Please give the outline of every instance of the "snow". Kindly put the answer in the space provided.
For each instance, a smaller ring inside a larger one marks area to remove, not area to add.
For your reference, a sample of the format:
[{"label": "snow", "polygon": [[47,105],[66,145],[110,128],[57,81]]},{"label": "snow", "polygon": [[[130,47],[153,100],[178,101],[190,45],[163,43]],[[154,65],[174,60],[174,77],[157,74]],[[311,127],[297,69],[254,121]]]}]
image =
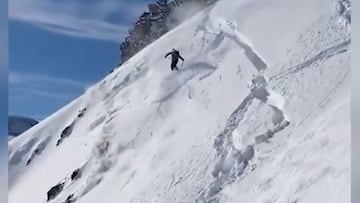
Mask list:
[{"label": "snow", "polygon": [[[350,11],[339,12],[339,5],[332,1],[259,0],[251,1],[222,0],[183,23],[144,49],[101,81],[89,88],[85,94],[20,136],[9,141],[9,203],[33,203],[46,202],[48,190],[59,183],[63,183],[65,188],[50,202],[59,203],[75,201],[79,203],[114,202],[278,202],[350,202],[350,108],[349,93],[350,53],[350,30],[344,20]],[[179,62],[179,72],[171,72],[169,59],[164,59],[164,53],[176,47],[185,59],[185,63]],[[76,169],[82,174],[75,180],[71,180],[71,175]]]}]

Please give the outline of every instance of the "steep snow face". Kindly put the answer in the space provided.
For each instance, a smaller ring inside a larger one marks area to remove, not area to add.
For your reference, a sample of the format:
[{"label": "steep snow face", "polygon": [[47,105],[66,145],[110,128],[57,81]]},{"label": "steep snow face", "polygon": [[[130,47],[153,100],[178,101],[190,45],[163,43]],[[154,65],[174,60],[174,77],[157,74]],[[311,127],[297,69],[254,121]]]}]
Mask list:
[{"label": "steep snow face", "polygon": [[[301,1],[277,0],[259,0],[251,1],[223,0],[190,19],[147,47],[89,90],[75,101],[9,143],[9,203],[68,202],[90,203],[145,202],[335,202],[350,202],[350,117],[349,113],[350,35],[350,22],[344,23],[346,12],[350,12],[350,5],[326,0],[305,0]],[[185,63],[179,62],[179,71],[170,71],[170,61],[164,59],[164,54],[172,48],[177,48],[185,59]],[[343,12],[339,12],[339,4],[347,5]]]}]

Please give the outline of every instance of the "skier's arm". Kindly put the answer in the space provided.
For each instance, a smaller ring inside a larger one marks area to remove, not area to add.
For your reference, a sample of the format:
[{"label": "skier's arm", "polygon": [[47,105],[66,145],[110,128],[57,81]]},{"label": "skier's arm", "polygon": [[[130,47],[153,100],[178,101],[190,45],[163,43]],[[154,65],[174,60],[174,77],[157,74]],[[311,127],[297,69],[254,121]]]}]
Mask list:
[{"label": "skier's arm", "polygon": [[165,58],[171,54],[171,52],[170,52],[166,54],[164,58]]},{"label": "skier's arm", "polygon": [[183,57],[179,55],[179,57],[183,62],[184,60],[184,58]]}]

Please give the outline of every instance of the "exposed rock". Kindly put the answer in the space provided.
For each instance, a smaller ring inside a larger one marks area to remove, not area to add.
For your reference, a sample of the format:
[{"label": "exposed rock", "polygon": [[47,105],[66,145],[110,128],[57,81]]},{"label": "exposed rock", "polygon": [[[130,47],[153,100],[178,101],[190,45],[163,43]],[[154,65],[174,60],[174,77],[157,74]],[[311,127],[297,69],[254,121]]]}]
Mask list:
[{"label": "exposed rock", "polygon": [[64,183],[61,183],[57,184],[58,185],[52,187],[47,193],[47,201],[49,201],[53,199],[61,193],[64,187]]},{"label": "exposed rock", "polygon": [[121,55],[121,60],[120,65],[130,58],[142,49],[172,29],[169,25],[173,25],[175,20],[171,14],[176,8],[181,6],[187,3],[195,3],[204,5],[204,7],[211,5],[218,0],[159,0],[154,3],[148,5],[148,11],[144,12],[135,23],[133,27],[129,31],[129,35],[125,39],[120,45]]},{"label": "exposed rock", "polygon": [[71,180],[73,181],[78,179],[81,178],[82,172],[80,168],[78,169],[77,169],[74,171],[73,172],[71,176]]}]

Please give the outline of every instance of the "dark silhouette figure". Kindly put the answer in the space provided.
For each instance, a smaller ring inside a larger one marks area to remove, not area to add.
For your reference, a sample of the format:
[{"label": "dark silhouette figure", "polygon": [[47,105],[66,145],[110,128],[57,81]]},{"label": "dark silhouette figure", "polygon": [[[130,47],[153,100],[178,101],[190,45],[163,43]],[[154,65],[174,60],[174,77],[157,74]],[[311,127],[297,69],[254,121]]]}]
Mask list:
[{"label": "dark silhouette figure", "polygon": [[172,49],[172,51],[166,54],[165,57],[165,58],[169,56],[170,54],[171,56],[171,60],[172,60],[171,65],[171,69],[173,72],[174,68],[176,70],[178,70],[177,65],[179,58],[183,61],[184,61],[184,59],[180,54],[178,50]]}]

